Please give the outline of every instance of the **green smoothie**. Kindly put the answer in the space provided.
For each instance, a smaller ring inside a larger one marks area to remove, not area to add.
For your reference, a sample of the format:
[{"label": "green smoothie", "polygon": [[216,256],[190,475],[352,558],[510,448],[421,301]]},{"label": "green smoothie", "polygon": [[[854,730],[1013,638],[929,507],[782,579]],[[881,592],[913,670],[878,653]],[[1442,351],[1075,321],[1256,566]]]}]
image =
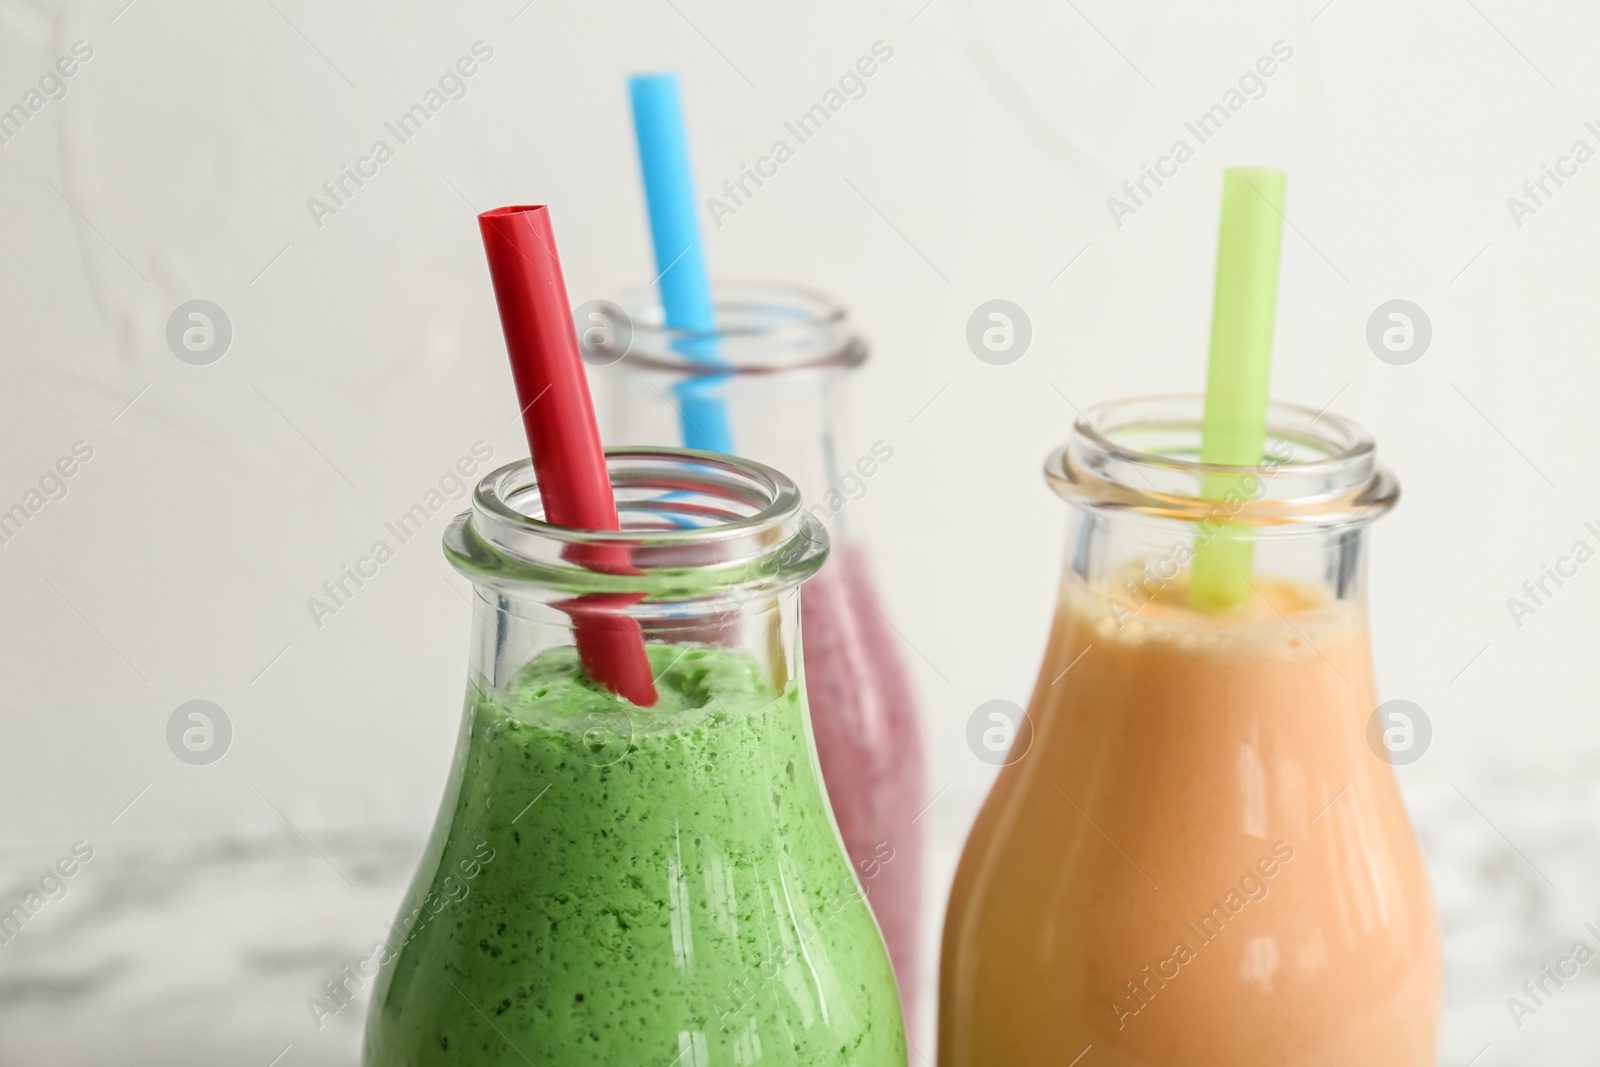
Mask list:
[{"label": "green smoothie", "polygon": [[522,671],[504,691],[470,693],[463,739],[439,821],[390,943],[397,951],[380,972],[368,1021],[364,1061],[367,1067],[436,1064],[643,1067],[834,1065],[905,1067],[906,1055],[894,980],[882,942],[831,820],[806,731],[803,694],[792,680],[781,691],[742,654],[698,645],[650,645],[660,701],[648,710],[621,701],[587,679],[572,649],[550,650]]}]

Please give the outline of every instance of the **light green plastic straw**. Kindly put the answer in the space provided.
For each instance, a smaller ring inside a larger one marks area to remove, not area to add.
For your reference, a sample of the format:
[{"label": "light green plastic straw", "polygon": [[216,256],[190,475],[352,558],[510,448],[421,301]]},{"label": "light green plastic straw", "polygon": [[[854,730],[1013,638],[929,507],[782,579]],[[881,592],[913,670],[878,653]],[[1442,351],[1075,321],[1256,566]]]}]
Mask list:
[{"label": "light green plastic straw", "polygon": [[[1255,467],[1263,461],[1287,174],[1270,168],[1236,167],[1225,169],[1209,360],[1200,459],[1205,463]],[[1248,528],[1236,523],[1202,524],[1197,533],[1189,596],[1191,607],[1216,613],[1239,608],[1251,602],[1254,542]],[[1251,495],[1240,488],[1241,475],[1211,474],[1202,479],[1201,495],[1232,515]]]}]

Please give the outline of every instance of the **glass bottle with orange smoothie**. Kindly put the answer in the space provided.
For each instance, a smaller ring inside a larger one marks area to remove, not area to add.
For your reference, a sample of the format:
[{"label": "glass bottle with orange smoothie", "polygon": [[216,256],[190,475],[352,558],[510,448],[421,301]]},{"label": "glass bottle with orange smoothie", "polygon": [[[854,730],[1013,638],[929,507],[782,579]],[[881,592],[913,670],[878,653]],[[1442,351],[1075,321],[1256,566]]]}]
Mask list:
[{"label": "glass bottle with orange smoothie", "polygon": [[[1254,470],[1198,463],[1200,397],[1122,401],[1090,412],[1047,466],[1047,479],[1072,507],[1058,611],[1024,728],[965,845],[947,915],[941,964],[939,1056],[940,1067],[1065,1067],[1201,1067],[1432,1067],[1440,997],[1439,938],[1425,870],[1383,747],[1368,742],[1376,704],[1363,585],[1367,524],[1394,504],[1399,490],[1362,429],[1333,415],[1274,403],[1263,462]],[[1255,542],[1248,602],[1230,612],[1204,612],[1189,606],[1189,574],[1194,551],[1217,537]],[[1232,477],[1241,491],[1214,502],[1203,481]]]}]

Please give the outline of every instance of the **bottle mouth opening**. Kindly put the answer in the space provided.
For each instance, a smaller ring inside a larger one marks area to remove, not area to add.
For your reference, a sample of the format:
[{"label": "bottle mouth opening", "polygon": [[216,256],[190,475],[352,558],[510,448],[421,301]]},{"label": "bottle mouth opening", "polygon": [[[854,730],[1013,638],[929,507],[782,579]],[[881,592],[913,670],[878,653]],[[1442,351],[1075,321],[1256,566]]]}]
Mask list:
[{"label": "bottle mouth opening", "polygon": [[577,325],[585,361],[594,366],[621,364],[639,369],[686,376],[752,376],[835,369],[851,369],[865,361],[869,349],[851,327],[844,306],[818,291],[785,283],[745,280],[712,280],[711,326],[697,329],[670,325],[654,285],[634,287],[615,301],[599,301],[582,314]]},{"label": "bottle mouth opening", "polygon": [[1377,463],[1375,442],[1361,426],[1343,417],[1292,403],[1269,402],[1266,439],[1261,463],[1249,465],[1213,464],[1199,460],[1205,398],[1198,395],[1165,395],[1110,401],[1080,414],[1068,443],[1048,457],[1045,478],[1064,499],[1092,508],[1128,511],[1186,522],[1216,520],[1261,527],[1328,527],[1368,522],[1392,508],[1400,495],[1397,479]]},{"label": "bottle mouth opening", "polygon": [[741,458],[678,448],[614,448],[605,454],[621,527],[619,531],[591,531],[556,525],[545,520],[545,505],[531,459],[518,460],[489,473],[475,487],[471,510],[455,518],[443,539],[447,558],[476,584],[516,590],[517,596],[553,600],[600,593],[637,595],[645,602],[703,601],[773,592],[791,587],[819,570],[829,550],[828,535],[816,518],[802,510],[801,495],[791,479],[769,466]]}]

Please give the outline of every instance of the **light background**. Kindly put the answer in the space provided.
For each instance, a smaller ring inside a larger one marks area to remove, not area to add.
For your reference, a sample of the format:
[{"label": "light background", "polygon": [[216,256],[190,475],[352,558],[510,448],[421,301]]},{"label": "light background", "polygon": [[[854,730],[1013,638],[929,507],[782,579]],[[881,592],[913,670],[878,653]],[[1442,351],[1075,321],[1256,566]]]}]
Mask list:
[{"label": "light background", "polygon": [[[1400,508],[1376,529],[1371,580],[1379,688],[1426,708],[1435,736],[1426,758],[1401,771],[1440,896],[1450,977],[1442,1063],[1592,1063],[1600,985],[1587,972],[1518,1030],[1503,1001],[1600,918],[1594,684],[1600,563],[1587,566],[1518,629],[1505,602],[1600,519],[1595,410],[1600,161],[1587,164],[1519,228],[1505,202],[1600,121],[1600,10],[1584,4],[1462,0],[1110,4],[956,0],[738,5],[721,0],[374,2],[123,0],[62,3],[0,2],[0,106],[10,106],[80,38],[95,55],[0,153],[5,381],[0,393],[0,509],[11,506],[80,439],[95,456],[0,553],[0,855],[19,883],[85,838],[104,856],[0,960],[0,1060],[262,1064],[352,1062],[356,1012],[318,1033],[306,1020],[299,974],[271,996],[216,995],[231,953],[278,948],[317,974],[388,916],[438,801],[459,714],[468,616],[437,546],[443,515],[319,630],[304,604],[479,439],[503,462],[525,452],[473,212],[503,203],[550,202],[574,302],[612,294],[653,275],[624,88],[630,70],[680,71],[703,193],[751,162],[878,40],[894,57],[746,206],[705,233],[717,275],[790,279],[840,296],[875,347],[854,393],[855,436],[896,449],[858,505],[924,701],[932,783],[929,953],[955,854],[993,772],[966,749],[966,717],[986,699],[1025,702],[1041,652],[1062,548],[1063,507],[1041,483],[1041,459],[1067,435],[1076,403],[1202,386],[1221,167],[1259,161],[1291,174],[1273,394],[1352,417],[1371,429],[1406,490]],[[305,204],[480,39],[494,57],[339,213],[316,226]],[[1105,200],[1168,146],[1278,40],[1294,58],[1134,216],[1115,226]],[[223,762],[197,769],[173,758],[163,732],[175,706],[198,697],[224,707],[236,734]],[[986,366],[964,344],[967,316],[991,298],[1014,300],[1032,319],[1032,348],[1012,366]],[[195,297],[220,304],[235,331],[227,357],[204,368],[179,362],[164,341],[168,315]],[[298,872],[247,906],[251,877],[185,897],[162,863],[225,865],[235,841]],[[1432,347],[1409,367],[1380,363],[1364,342],[1368,315],[1394,297],[1416,301],[1432,320]],[[184,915],[143,911],[105,885],[120,865],[164,884]],[[355,856],[378,841],[372,886],[353,892],[312,850]]]}]

